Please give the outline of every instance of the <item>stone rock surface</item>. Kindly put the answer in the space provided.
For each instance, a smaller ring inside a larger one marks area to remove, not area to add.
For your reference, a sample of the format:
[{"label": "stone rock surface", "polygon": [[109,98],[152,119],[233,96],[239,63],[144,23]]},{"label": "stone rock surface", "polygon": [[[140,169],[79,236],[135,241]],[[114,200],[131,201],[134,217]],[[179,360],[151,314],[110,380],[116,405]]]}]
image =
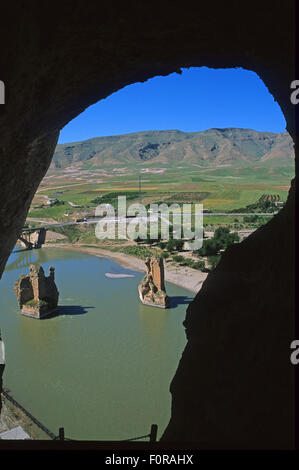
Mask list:
[{"label": "stone rock surface", "polygon": [[16,245],[29,249],[34,248],[39,248],[45,243],[47,231],[46,229],[41,229],[28,233],[30,232],[22,232],[22,233],[19,237],[16,243]]},{"label": "stone rock surface", "polygon": [[22,314],[36,318],[42,318],[56,311],[58,303],[59,293],[54,278],[54,267],[50,267],[50,275],[46,278],[43,268],[39,265],[31,265],[29,275],[21,275],[19,279],[16,282],[14,288]]},{"label": "stone rock surface", "polygon": [[170,305],[170,300],[166,293],[164,281],[164,268],[163,259],[154,257],[147,257],[145,262],[146,268],[146,275],[142,280],[138,287],[139,296],[142,303],[155,307],[166,308]]},{"label": "stone rock surface", "polygon": [[200,448],[248,449],[289,448],[293,447],[294,405],[294,367],[290,361],[290,345],[294,336],[294,188],[293,184],[285,207],[269,222],[240,243],[232,245],[223,255],[215,270],[209,274],[201,289],[189,306],[184,324],[188,341],[171,385],[172,401],[172,414],[170,422],[162,437],[162,441],[175,441],[180,435],[180,442],[196,442]]}]

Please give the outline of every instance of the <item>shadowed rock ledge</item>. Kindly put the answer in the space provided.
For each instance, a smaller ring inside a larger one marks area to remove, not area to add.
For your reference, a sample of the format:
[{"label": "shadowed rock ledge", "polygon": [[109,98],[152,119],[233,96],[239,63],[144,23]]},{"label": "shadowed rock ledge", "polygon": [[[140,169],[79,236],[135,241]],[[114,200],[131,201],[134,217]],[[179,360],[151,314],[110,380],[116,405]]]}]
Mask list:
[{"label": "shadowed rock ledge", "polygon": [[294,248],[294,184],[285,208],[266,225],[262,227],[241,243],[233,246],[225,252],[218,266],[207,278],[202,288],[188,308],[184,323],[188,342],[171,385],[172,401],[172,415],[161,441],[196,442],[200,448],[289,448],[293,446],[294,406],[294,370],[290,360],[290,344],[294,337],[294,268],[293,264]]}]

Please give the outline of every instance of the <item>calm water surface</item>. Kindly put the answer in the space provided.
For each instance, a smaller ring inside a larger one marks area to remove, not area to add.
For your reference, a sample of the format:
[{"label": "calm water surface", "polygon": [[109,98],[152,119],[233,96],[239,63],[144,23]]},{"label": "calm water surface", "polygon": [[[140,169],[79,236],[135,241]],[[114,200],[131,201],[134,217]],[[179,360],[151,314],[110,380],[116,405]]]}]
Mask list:
[{"label": "calm water surface", "polygon": [[[158,424],[160,437],[170,418],[171,400],[169,386],[186,343],[183,322],[187,305],[194,295],[185,289],[166,283],[167,294],[172,297],[172,308],[167,310],[145,306],[139,302],[137,287],[144,274],[123,268],[114,261],[68,250],[54,248],[29,251],[21,251],[17,248],[11,255],[0,283],[0,303],[2,335],[6,345],[6,367],[4,375],[4,385],[18,401],[53,432],[58,434],[58,428],[63,426],[67,437],[75,439],[102,440],[124,439],[148,433],[152,423]],[[51,264],[56,268],[56,281],[60,294],[60,314],[54,318],[38,320],[20,315],[16,298],[13,291],[14,282],[21,274],[29,272],[29,264],[33,262],[38,262],[43,266],[47,275]],[[109,278],[104,275],[108,272],[114,274],[124,273],[135,274],[133,278]]]}]

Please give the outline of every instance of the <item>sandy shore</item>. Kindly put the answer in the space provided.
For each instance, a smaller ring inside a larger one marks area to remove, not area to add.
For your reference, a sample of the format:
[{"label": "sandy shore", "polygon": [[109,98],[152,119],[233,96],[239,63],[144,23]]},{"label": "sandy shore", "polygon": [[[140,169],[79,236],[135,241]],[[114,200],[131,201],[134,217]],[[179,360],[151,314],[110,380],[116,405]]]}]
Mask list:
[{"label": "sandy shore", "polygon": [[[75,245],[68,243],[62,243],[56,244],[55,243],[42,245],[46,248],[51,248],[69,249],[75,251],[84,252],[96,256],[109,258],[114,260],[124,267],[128,269],[136,270],[141,272],[145,272],[145,266],[144,261],[139,258],[119,252],[110,251],[96,246],[92,247],[91,246],[87,247],[83,245]],[[188,267],[179,266],[173,263],[171,264],[165,261],[165,281],[175,284],[188,290],[196,294],[200,289],[204,280],[205,280],[208,274]]]}]

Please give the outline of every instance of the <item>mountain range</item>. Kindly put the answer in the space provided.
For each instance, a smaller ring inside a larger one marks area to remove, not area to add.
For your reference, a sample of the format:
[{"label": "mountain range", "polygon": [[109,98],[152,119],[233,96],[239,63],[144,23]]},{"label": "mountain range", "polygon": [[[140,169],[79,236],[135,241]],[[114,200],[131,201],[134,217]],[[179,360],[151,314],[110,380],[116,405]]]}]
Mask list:
[{"label": "mountain range", "polygon": [[294,161],[294,151],[292,139],[287,132],[278,133],[266,132],[261,132],[249,129],[237,128],[214,128],[199,132],[184,132],[177,130],[147,131],[114,136],[98,137],[82,141],[57,145],[50,168],[65,168],[72,165],[80,166],[87,163],[91,166],[97,167],[106,166],[119,166],[129,164],[141,164],[145,166],[167,164],[173,162],[188,164],[196,164],[206,167],[212,167],[216,165],[229,164],[233,165],[263,162],[273,163],[277,161],[283,164]]}]

